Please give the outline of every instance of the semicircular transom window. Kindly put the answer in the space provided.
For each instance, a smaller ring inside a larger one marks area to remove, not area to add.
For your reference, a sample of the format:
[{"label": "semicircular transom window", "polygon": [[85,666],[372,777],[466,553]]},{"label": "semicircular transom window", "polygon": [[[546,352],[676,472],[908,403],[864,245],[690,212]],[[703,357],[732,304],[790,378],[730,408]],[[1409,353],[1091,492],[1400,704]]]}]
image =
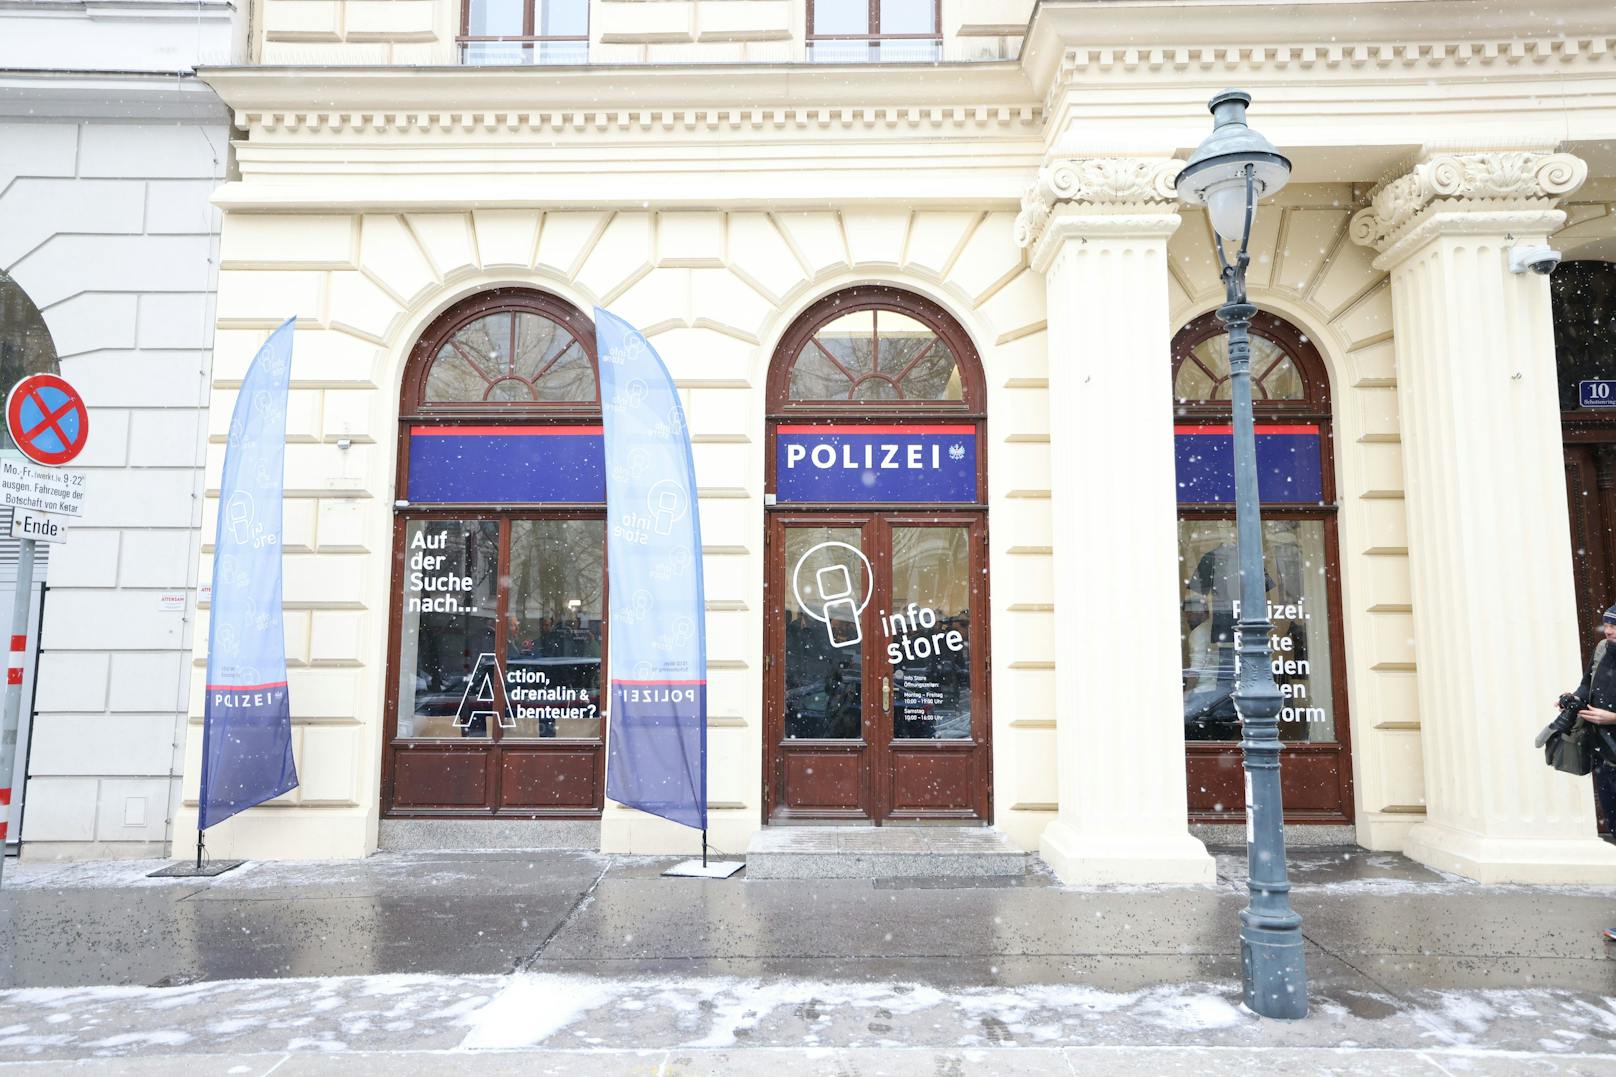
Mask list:
[{"label": "semicircular transom window", "polygon": [[[1200,340],[1181,354],[1174,375],[1174,396],[1180,404],[1230,400],[1230,366],[1226,334],[1218,333]],[[1253,401],[1301,401],[1307,398],[1306,385],[1294,359],[1274,341],[1254,330],[1250,335]]]},{"label": "semicircular transom window", "polygon": [[870,307],[835,316],[818,328],[792,359],[787,399],[793,402],[820,401],[881,402],[912,401],[962,402],[964,397],[958,356],[936,330],[906,312],[884,307]]},{"label": "semicircular transom window", "polygon": [[474,318],[450,332],[436,350],[424,384],[423,403],[431,405],[460,403],[533,405],[594,403],[599,397],[594,369],[583,342],[565,325],[538,312],[506,309]]}]

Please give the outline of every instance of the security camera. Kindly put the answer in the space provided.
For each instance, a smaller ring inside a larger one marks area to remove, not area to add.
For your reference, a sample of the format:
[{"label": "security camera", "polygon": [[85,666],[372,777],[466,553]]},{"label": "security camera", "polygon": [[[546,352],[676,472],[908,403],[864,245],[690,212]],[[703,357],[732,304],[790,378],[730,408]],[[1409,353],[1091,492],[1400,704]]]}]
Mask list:
[{"label": "security camera", "polygon": [[1512,273],[1521,274],[1529,270],[1540,275],[1551,275],[1562,259],[1562,254],[1548,246],[1540,245],[1511,247],[1509,251],[1509,268]]}]

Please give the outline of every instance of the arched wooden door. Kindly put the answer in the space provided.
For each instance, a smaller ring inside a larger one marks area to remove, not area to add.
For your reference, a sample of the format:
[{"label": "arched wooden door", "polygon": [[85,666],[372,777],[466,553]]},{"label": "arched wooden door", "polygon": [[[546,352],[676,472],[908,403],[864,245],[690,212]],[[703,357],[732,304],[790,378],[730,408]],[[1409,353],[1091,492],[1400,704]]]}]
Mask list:
[{"label": "arched wooden door", "polygon": [[964,330],[937,305],[901,290],[868,286],[834,294],[807,311],[784,337],[770,375],[765,661],[765,821],[987,821],[991,818],[984,389],[979,361]]},{"label": "arched wooden door", "polygon": [[526,289],[504,289],[472,297],[446,311],[420,338],[405,376],[401,411],[382,807],[385,816],[597,817],[603,804],[601,693],[607,649],[605,550],[605,477],[593,327],[581,313],[551,296]]},{"label": "arched wooden door", "polygon": [[[1322,358],[1303,332],[1277,316],[1259,312],[1251,325],[1252,373],[1269,618],[1275,626],[1269,649],[1282,700],[1279,735],[1286,747],[1282,772],[1286,821],[1294,823],[1349,823],[1353,818],[1352,770],[1340,580],[1329,385]],[[1239,722],[1233,703],[1239,582],[1235,536],[1230,387],[1225,327],[1210,313],[1182,328],[1172,342],[1179,518],[1181,605],[1188,805],[1192,821],[1239,822],[1245,813]]]}]

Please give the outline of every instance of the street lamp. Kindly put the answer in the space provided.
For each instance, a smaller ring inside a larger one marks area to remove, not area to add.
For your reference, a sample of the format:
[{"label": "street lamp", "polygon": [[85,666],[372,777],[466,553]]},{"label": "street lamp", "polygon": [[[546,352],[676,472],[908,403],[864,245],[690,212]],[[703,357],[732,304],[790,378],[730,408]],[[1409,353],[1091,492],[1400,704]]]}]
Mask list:
[{"label": "street lamp", "polygon": [[[1248,244],[1259,197],[1276,193],[1289,179],[1290,163],[1265,137],[1247,126],[1245,113],[1251,99],[1244,91],[1228,90],[1210,99],[1215,126],[1174,181],[1181,201],[1207,207],[1227,298],[1216,314],[1227,327],[1233,421],[1237,537],[1240,572],[1240,606],[1236,631],[1239,667],[1234,699],[1241,721],[1247,816],[1249,903],[1240,915],[1244,1002],[1264,1017],[1300,1019],[1308,1012],[1301,921],[1291,906],[1286,872],[1277,719],[1282,700],[1271,671],[1269,649],[1273,626],[1268,619],[1250,371],[1249,324],[1257,308],[1247,301]],[[1239,243],[1232,263],[1224,244]]]}]

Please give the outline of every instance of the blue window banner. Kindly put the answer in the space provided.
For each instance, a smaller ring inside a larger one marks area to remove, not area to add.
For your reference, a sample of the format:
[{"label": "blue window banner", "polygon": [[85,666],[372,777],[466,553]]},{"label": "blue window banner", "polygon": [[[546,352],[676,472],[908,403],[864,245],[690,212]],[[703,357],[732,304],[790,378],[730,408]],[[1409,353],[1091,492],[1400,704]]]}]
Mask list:
[{"label": "blue window banner", "polygon": [[707,825],[707,709],[704,581],[697,490],[689,434],[677,389],[662,360],[640,332],[606,310],[594,309],[603,414],[607,492],[607,561],[610,628],[610,685],[605,795],[620,803],[704,832]]},{"label": "blue window banner", "polygon": [[407,498],[412,504],[463,504],[600,503],[607,500],[602,426],[415,426],[410,429]]},{"label": "blue window banner", "polygon": [[232,415],[222,471],[212,579],[198,823],[201,831],[296,787],[282,613],[282,511],[286,415],[295,319],[290,319],[268,337],[245,376]]},{"label": "blue window banner", "polygon": [[[1317,503],[1323,500],[1321,441],[1319,426],[1315,424],[1258,425],[1255,432],[1260,501],[1282,503]],[[1232,425],[1179,425],[1174,427],[1178,502],[1202,504],[1233,503],[1235,499],[1233,437]]]},{"label": "blue window banner", "polygon": [[942,424],[874,425],[864,424],[829,424],[821,425],[781,425],[775,429],[775,503],[975,503],[979,500],[976,425]]}]

